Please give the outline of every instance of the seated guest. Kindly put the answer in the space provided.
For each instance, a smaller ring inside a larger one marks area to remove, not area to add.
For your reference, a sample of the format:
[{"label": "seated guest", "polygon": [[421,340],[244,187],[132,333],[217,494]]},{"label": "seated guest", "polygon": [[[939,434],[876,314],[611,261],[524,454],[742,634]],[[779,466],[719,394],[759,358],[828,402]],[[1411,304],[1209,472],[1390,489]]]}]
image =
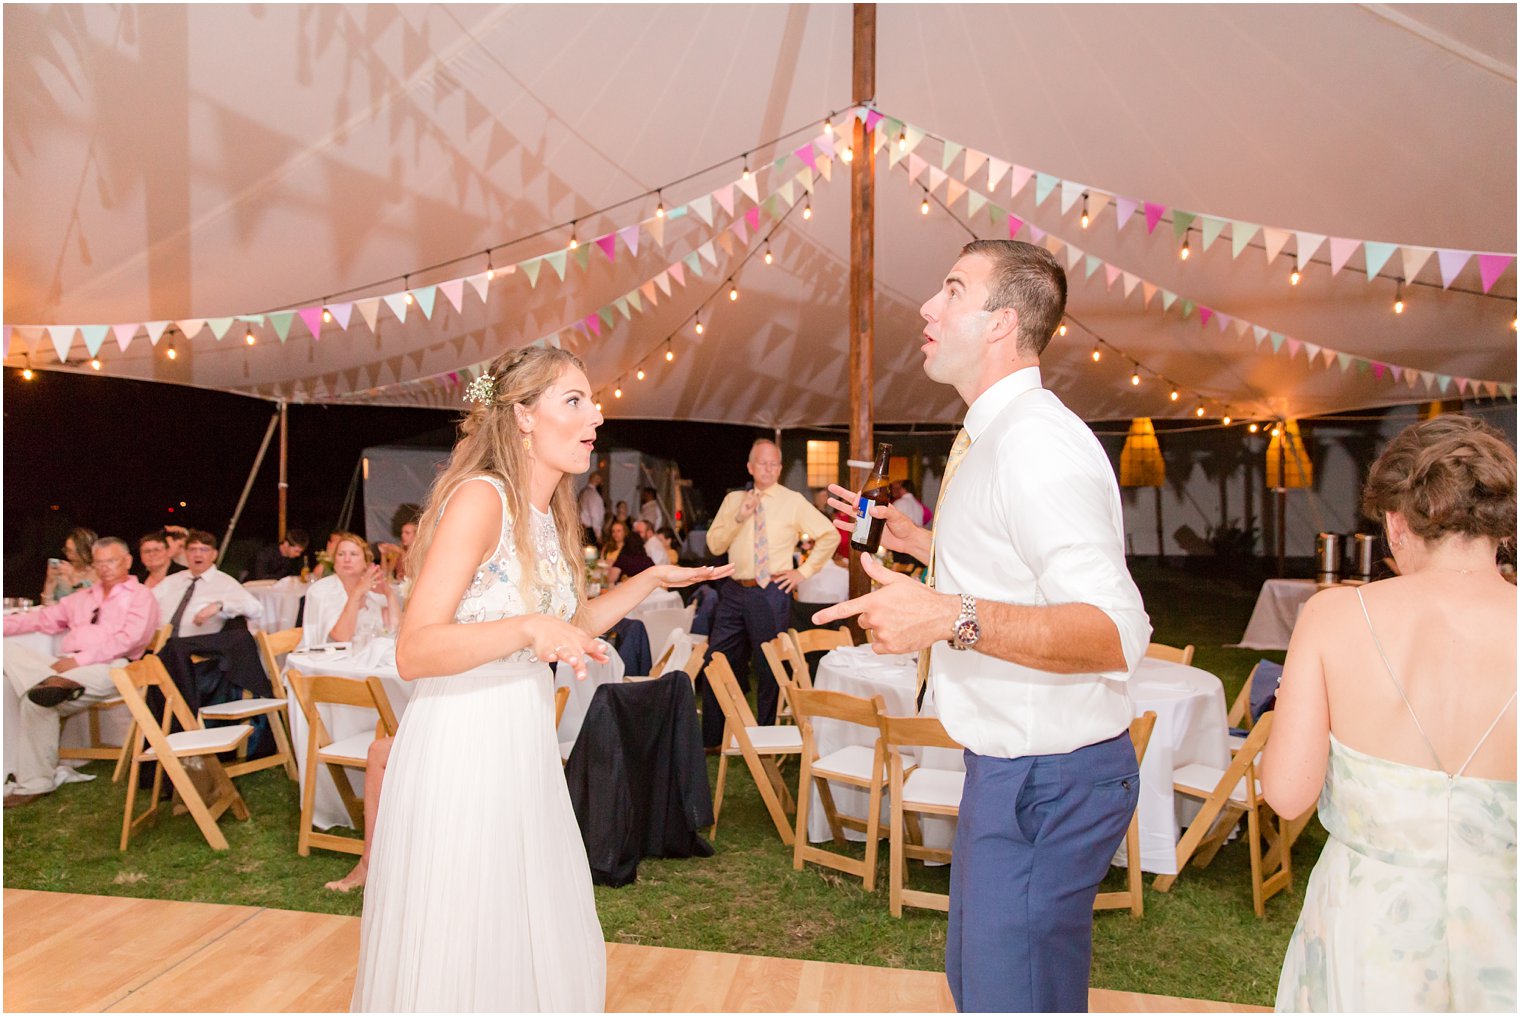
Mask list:
[{"label": "seated guest", "polygon": [[611,571],[614,583],[638,574],[653,565],[643,548],[637,541],[629,538],[628,523],[615,519],[610,526],[607,540],[602,547],[602,561]]},{"label": "seated guest", "polygon": [[163,528],[166,538],[171,559],[182,567],[188,567],[188,557],[186,547],[186,543],[189,531],[185,526],[169,525]]},{"label": "seated guest", "polygon": [[153,589],[169,575],[186,570],[184,567],[173,561],[170,555],[167,539],[162,529],[140,537],[137,542],[140,567],[134,572],[146,588]]},{"label": "seated guest", "polygon": [[421,508],[415,504],[402,504],[392,516],[391,530],[399,540],[398,544],[385,542],[378,545],[381,561],[381,567],[388,580],[394,583],[404,583],[407,577],[407,555],[415,539]]},{"label": "seated guest", "polygon": [[4,798],[4,808],[26,804],[53,790],[58,758],[61,719],[117,694],[110,671],[141,655],[159,624],[159,609],[152,593],[130,574],[132,559],[127,543],[109,536],[93,543],[93,560],[98,581],[55,604],[4,618],[5,636],[34,632],[63,636],[58,659],[8,641],[3,648],[3,672],[15,692],[21,697],[15,757],[16,790]]},{"label": "seated guest", "polygon": [[186,538],[185,547],[188,563],[188,570],[167,576],[151,590],[157,600],[160,614],[172,626],[171,637],[188,637],[219,632],[230,618],[243,617],[250,622],[257,622],[262,616],[261,602],[233,578],[216,567],[217,539],[210,533],[199,530],[189,530]]},{"label": "seated guest", "polygon": [[[673,529],[667,526],[658,530],[656,534],[664,548],[666,555],[666,561],[659,563],[679,564],[679,552],[676,534]],[[652,557],[652,560],[659,560]]]},{"label": "seated guest", "polygon": [[262,548],[255,559],[250,577],[255,580],[275,580],[300,575],[309,541],[306,531],[299,529],[289,529],[278,544]]},{"label": "seated guest", "polygon": [[1362,497],[1362,513],[1382,524],[1400,575],[1364,585],[1330,587],[1308,600],[1294,628],[1277,695],[1274,724],[1263,755],[1259,780],[1268,805],[1286,821],[1315,807],[1328,838],[1305,889],[1303,908],[1285,956],[1277,994],[1278,1011],[1516,1011],[1516,589],[1500,575],[1495,551],[1516,538],[1516,454],[1501,433],[1469,416],[1445,414],[1408,427],[1391,441],[1369,471]]},{"label": "seated guest", "polygon": [[607,523],[607,534],[610,535],[612,522],[617,522],[621,523],[626,527],[631,524],[628,504],[625,500],[616,502],[614,513]]},{"label": "seated guest", "polygon": [[633,522],[634,533],[639,543],[643,548],[646,555],[652,563],[665,564],[668,560],[667,547],[659,538],[653,526],[642,517]]},{"label": "seated guest", "polygon": [[91,565],[91,550],[96,540],[96,533],[84,528],[74,528],[64,540],[61,559],[50,559],[40,601],[45,605],[51,605],[78,590],[89,587],[96,579]]},{"label": "seated guest", "polygon": [[307,592],[303,628],[303,646],[314,646],[334,642],[349,642],[360,628],[366,625],[375,629],[393,629],[400,624],[401,607],[396,591],[386,579],[379,566],[371,563],[368,543],[354,533],[335,532],[334,573],[313,583]]}]

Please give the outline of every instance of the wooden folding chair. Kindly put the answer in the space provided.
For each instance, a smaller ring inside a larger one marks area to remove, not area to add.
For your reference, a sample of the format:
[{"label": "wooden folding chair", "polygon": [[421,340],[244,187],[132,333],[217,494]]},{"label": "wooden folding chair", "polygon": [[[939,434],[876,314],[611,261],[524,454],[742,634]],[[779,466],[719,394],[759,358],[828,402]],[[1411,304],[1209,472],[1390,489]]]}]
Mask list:
[{"label": "wooden folding chair", "polygon": [[[119,694],[90,705],[87,719],[90,745],[82,748],[59,748],[59,759],[116,760],[111,782],[119,782],[130,763],[130,757],[136,737],[135,721],[129,721],[128,731],[120,745],[108,745],[101,740],[99,716],[108,710],[124,705]],[[145,654],[156,654],[168,639],[170,630],[169,625],[163,625],[154,635],[145,649]]]},{"label": "wooden folding chair", "polygon": [[1191,665],[1195,647],[1191,644],[1179,648],[1153,642],[1148,644],[1145,657],[1187,665]]},{"label": "wooden folding chair", "polygon": [[[247,807],[216,757],[218,753],[234,750],[247,739],[253,728],[246,724],[205,730],[193,716],[158,656],[149,655],[111,672],[112,679],[135,724],[120,847],[125,852],[133,831],[157,812],[165,774],[213,850],[226,850],[230,846],[217,824],[218,817],[229,809],[238,820],[248,820]],[[149,806],[141,816],[133,815],[140,771],[143,762],[157,762]],[[217,796],[207,803],[181,760],[200,757]],[[155,718],[146,701],[144,689],[158,688],[165,702],[162,718]],[[183,729],[170,734],[172,723],[177,720]]]},{"label": "wooden folding chair", "polygon": [[720,754],[713,806],[714,821],[709,837],[714,839],[725,786],[729,757],[742,756],[784,845],[793,845],[793,832],[787,815],[796,810],[791,795],[780,775],[777,763],[782,756],[800,754],[802,750],[802,734],[795,726],[761,726],[757,724],[725,656],[720,652],[714,652],[706,665],[705,673],[725,718],[724,745]]},{"label": "wooden folding chair", "polygon": [[[806,860],[862,878],[864,888],[868,893],[874,889],[880,832],[881,799],[886,787],[885,754],[880,735],[881,717],[886,709],[880,695],[869,700],[839,692],[795,689],[794,698],[797,722],[802,734],[801,766],[797,799],[793,868],[801,872]],[[845,827],[865,833],[865,856],[860,860],[809,844],[807,823],[815,783],[836,845],[845,846]],[[867,727],[875,736],[871,747],[853,744],[820,757],[813,723],[820,718]],[[868,791],[867,815],[864,820],[838,814],[831,791],[830,780]]]},{"label": "wooden folding chair", "polygon": [[270,698],[256,698],[245,690],[243,699],[201,707],[200,715],[201,721],[233,722],[250,720],[258,716],[266,716],[277,748],[274,754],[255,760],[240,758],[238,762],[225,766],[228,775],[233,777],[283,764],[290,781],[300,780],[289,736],[288,698],[278,659],[296,649],[300,644],[303,630],[299,627],[273,633],[255,632],[254,638],[275,696]]},{"label": "wooden folding chair", "polygon": [[555,727],[557,728],[561,721],[570,695],[570,688],[567,686],[563,686],[556,689],[554,698],[555,702]]},{"label": "wooden folding chair", "polygon": [[777,682],[779,694],[776,723],[796,723],[790,692],[797,686],[795,678],[796,667],[793,650],[788,636],[784,632],[773,639],[761,644],[761,651]]},{"label": "wooden folding chair", "polygon": [[903,755],[906,748],[944,748],[962,751],[962,746],[949,736],[938,717],[895,717],[883,715],[880,720],[881,740],[887,756],[890,804],[889,841],[889,904],[892,917],[901,917],[904,905],[948,912],[949,895],[913,889],[907,887],[908,859],[949,863],[953,852],[947,848],[931,848],[924,845],[920,815],[957,818],[965,779],[965,772],[917,766]]},{"label": "wooden folding chair", "polygon": [[841,626],[836,629],[820,628],[807,629],[800,631],[794,628],[787,630],[786,634],[792,639],[798,650],[804,657],[810,653],[827,651],[836,648],[853,646],[853,638],[847,626]]},{"label": "wooden folding chair", "polygon": [[[1139,812],[1137,806],[1127,830],[1125,839],[1126,853],[1126,890],[1098,893],[1095,899],[1094,910],[1100,910],[1129,908],[1132,916],[1143,917],[1142,875],[1139,836]],[[1158,715],[1153,711],[1147,711],[1132,720],[1129,730],[1137,758],[1137,768],[1143,765],[1146,751]]]},{"label": "wooden folding chair", "polygon": [[[308,856],[312,847],[361,855],[363,848],[363,839],[316,831],[313,827],[317,770],[326,766],[355,828],[364,829],[363,802],[354,792],[348,777],[347,769],[367,770],[367,750],[376,738],[395,735],[398,723],[379,677],[369,676],[362,680],[319,675],[307,676],[291,668],[285,675],[307,720],[308,736],[305,771],[302,775],[301,813],[298,837],[298,855]],[[318,707],[325,704],[355,706],[374,710],[377,714],[376,728],[334,742],[323,721]]]},{"label": "wooden folding chair", "polygon": [[[1243,746],[1224,770],[1197,764],[1186,765],[1173,772],[1174,792],[1200,800],[1203,805],[1177,846],[1177,866],[1179,874],[1190,860],[1200,868],[1208,865],[1244,816],[1247,820],[1247,838],[1250,855],[1253,905],[1257,917],[1264,917],[1264,900],[1291,886],[1291,852],[1282,821],[1263,800],[1256,772],[1257,759],[1269,736],[1274,713],[1264,713],[1254,725]],[[1152,887],[1162,892],[1169,891],[1177,875],[1157,875]],[[1268,852],[1262,853],[1263,838],[1267,841]]]},{"label": "wooden folding chair", "polygon": [[[1231,705],[1227,715],[1227,727],[1237,729],[1242,729],[1249,732],[1253,724],[1250,711],[1250,701],[1252,686],[1260,665],[1259,661],[1251,671]],[[1246,741],[1246,736],[1232,733],[1228,735],[1229,747],[1232,755],[1237,754]]]}]

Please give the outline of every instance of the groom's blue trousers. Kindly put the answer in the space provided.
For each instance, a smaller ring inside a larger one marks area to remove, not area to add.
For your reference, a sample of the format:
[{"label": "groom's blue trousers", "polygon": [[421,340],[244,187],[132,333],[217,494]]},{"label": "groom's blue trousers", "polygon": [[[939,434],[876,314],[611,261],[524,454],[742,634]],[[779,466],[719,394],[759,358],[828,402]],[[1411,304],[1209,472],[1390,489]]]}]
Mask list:
[{"label": "groom's blue trousers", "polygon": [[964,1012],[1087,1012],[1094,896],[1126,831],[1138,799],[1139,781],[1135,752],[1127,731],[1116,737],[1063,754],[1004,759],[965,752],[966,775],[953,851],[946,963],[947,978],[958,1009]]}]

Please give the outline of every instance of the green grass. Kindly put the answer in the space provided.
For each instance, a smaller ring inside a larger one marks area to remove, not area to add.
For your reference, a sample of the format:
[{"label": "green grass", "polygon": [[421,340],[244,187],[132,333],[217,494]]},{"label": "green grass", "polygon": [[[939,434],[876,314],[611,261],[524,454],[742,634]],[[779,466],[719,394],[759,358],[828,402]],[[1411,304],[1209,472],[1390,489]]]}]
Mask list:
[{"label": "green grass", "polygon": [[[796,873],[745,770],[731,769],[714,858],[642,862],[636,884],[619,889],[596,888],[598,910],[608,941],[933,970],[942,968],[946,923],[942,913],[909,909],[899,921],[887,913],[885,844],[875,892],[865,894],[858,880],[810,866]],[[222,821],[231,849],[220,855],[208,849],[189,817],[164,815],[135,835],[128,853],[117,852],[125,789],[110,783],[110,765],[96,762],[85,770],[99,775],[92,783],[66,786],[40,803],[4,813],[5,886],[19,888],[224,903],[357,915],[363,898],[327,893],[322,883],[345,874],[354,858],[318,850],[306,859],[296,855],[297,791],[280,770],[266,770],[238,781],[253,816],[248,822]],[[1096,987],[1271,1005],[1284,949],[1302,903],[1304,883],[1325,837],[1315,822],[1294,847],[1294,888],[1268,901],[1265,921],[1252,913],[1248,861],[1243,843],[1228,844],[1208,869],[1188,868],[1168,894],[1155,893],[1146,878],[1144,918],[1136,921],[1125,911],[1102,912],[1095,917],[1093,983]],[[1218,648],[1240,636],[1255,594],[1218,580],[1199,579],[1152,566],[1136,569],[1159,641],[1197,646],[1196,664],[1221,676],[1231,697],[1261,653]],[[948,869],[912,866],[913,885],[942,891],[948,886]],[[1114,869],[1105,888],[1122,888],[1123,871]]]}]

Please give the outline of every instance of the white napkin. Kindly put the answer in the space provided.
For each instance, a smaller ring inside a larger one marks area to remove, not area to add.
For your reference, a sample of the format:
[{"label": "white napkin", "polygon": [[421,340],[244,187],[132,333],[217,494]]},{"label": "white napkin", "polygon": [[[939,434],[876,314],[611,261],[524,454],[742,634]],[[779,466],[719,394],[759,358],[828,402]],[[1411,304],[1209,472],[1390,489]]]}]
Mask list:
[{"label": "white napkin", "polygon": [[376,636],[362,649],[356,652],[350,649],[349,659],[359,666],[367,668],[393,668],[395,664],[395,656],[396,644],[393,638],[382,636]]}]

